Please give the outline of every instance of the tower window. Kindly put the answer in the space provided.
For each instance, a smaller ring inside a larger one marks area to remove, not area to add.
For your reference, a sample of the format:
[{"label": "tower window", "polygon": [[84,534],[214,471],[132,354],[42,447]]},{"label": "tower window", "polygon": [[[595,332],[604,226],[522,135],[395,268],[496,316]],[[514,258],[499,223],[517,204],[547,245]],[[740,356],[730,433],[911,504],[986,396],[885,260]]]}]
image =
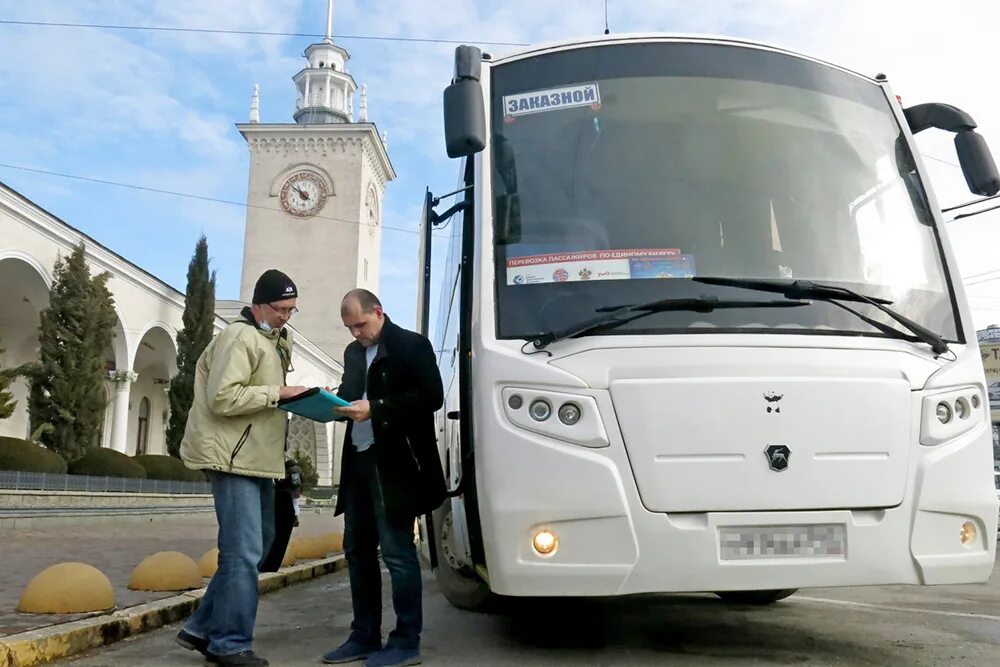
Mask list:
[{"label": "tower window", "polygon": [[324,62],[322,61],[319,62],[319,67],[322,68],[324,67]]}]

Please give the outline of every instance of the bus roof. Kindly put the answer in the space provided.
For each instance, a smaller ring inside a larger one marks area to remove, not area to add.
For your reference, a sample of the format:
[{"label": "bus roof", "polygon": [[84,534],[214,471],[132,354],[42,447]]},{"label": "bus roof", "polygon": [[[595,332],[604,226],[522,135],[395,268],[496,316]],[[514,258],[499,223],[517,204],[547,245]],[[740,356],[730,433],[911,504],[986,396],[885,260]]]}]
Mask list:
[{"label": "bus roof", "polygon": [[878,83],[875,78],[825,60],[768,43],[716,35],[672,33],[618,33],[609,35],[597,35],[545,42],[520,47],[515,50],[497,55],[491,55],[487,62],[492,65],[501,64],[546,53],[588,47],[639,42],[667,42],[713,44],[742,47],[769,51],[807,60],[843,71],[873,83]]}]

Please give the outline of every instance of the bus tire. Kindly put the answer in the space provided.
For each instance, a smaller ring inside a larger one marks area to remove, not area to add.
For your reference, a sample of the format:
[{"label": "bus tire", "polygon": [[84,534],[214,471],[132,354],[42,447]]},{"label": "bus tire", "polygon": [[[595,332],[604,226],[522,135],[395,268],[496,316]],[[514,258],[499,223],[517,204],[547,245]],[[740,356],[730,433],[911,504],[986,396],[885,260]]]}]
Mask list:
[{"label": "bus tire", "polygon": [[715,592],[715,594],[725,602],[731,604],[754,605],[760,606],[767,605],[786,598],[794,594],[799,589],[781,589],[777,590],[732,591]]},{"label": "bus tire", "polygon": [[435,546],[438,562],[435,573],[438,588],[451,605],[460,609],[472,611],[488,611],[493,601],[493,596],[487,583],[470,569],[457,570],[450,565],[443,543],[445,536],[451,525],[451,502],[446,502],[443,506],[434,512],[435,538]]}]

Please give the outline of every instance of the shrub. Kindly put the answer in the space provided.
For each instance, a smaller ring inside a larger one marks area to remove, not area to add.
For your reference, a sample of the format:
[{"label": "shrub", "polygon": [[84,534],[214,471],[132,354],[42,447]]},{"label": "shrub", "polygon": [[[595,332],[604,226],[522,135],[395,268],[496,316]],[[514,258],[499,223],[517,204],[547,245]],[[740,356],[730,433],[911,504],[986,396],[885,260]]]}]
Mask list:
[{"label": "shrub", "polygon": [[300,468],[302,479],[302,493],[306,493],[316,486],[318,482],[318,474],[310,456],[297,448],[292,453],[292,457],[298,464]]},{"label": "shrub", "polygon": [[107,448],[99,447],[89,447],[82,457],[69,466],[69,472],[73,474],[127,478],[143,478],[147,476],[144,468],[126,454]]},{"label": "shrub", "polygon": [[181,460],[168,455],[141,455],[134,457],[135,462],[142,466],[146,472],[147,479],[181,481],[203,482],[207,479],[200,470],[194,470],[187,468]]},{"label": "shrub", "polygon": [[28,472],[39,472],[59,474],[65,474],[67,470],[67,463],[60,455],[33,442],[13,437],[0,437],[0,470],[12,470]]}]

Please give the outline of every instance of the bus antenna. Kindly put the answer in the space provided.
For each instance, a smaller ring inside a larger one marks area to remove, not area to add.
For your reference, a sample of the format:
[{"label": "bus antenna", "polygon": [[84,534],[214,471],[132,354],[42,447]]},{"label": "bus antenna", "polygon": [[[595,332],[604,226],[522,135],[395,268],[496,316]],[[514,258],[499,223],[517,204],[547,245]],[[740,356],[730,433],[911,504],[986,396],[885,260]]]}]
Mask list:
[{"label": "bus antenna", "polygon": [[605,18],[605,27],[604,34],[607,35],[610,33],[608,21],[608,0],[604,0]]}]

